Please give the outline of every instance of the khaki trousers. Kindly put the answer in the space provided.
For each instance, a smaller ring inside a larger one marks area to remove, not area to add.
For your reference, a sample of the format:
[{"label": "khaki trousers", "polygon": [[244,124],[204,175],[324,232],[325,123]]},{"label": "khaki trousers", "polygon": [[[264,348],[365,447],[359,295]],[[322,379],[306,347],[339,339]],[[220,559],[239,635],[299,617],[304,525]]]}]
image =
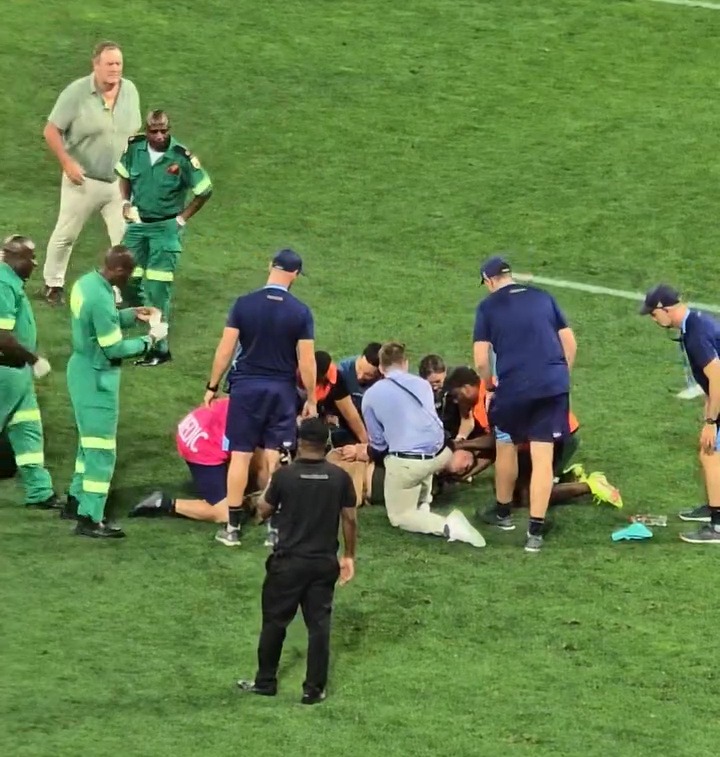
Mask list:
[{"label": "khaki trousers", "polygon": [[122,214],[122,203],[118,180],[110,183],[95,180],[86,177],[82,185],[74,185],[63,172],[61,187],[60,208],[57,222],[48,244],[43,274],[46,285],[52,287],[64,287],[65,277],[73,246],[85,224],[92,214],[99,211],[105,221],[111,245],[120,244],[123,238],[126,224]]},{"label": "khaki trousers", "polygon": [[432,500],[432,477],[449,463],[453,452],[447,447],[437,457],[425,460],[400,458],[390,455],[385,457],[385,474],[384,493],[387,513],[391,525],[407,531],[444,536],[446,518],[429,511],[429,505]]}]

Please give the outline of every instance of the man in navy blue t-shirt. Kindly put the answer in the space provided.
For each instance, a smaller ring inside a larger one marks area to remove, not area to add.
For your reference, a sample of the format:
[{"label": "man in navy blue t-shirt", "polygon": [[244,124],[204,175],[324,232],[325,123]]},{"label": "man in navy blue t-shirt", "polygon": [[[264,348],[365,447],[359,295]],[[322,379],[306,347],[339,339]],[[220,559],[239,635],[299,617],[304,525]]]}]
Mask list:
[{"label": "man in navy blue t-shirt", "polygon": [[[490,293],[477,307],[474,331],[474,359],[480,377],[485,380],[490,392],[489,418],[496,431],[496,504],[487,518],[504,530],[512,530],[512,499],[518,472],[516,444],[529,442],[532,465],[532,478],[530,488],[530,520],[525,549],[529,552],[538,552],[542,545],[544,521],[553,485],[553,459],[554,443],[570,435],[568,418],[569,412],[570,372],[576,352],[575,337],[554,298],[543,290],[517,283],[513,280],[510,265],[500,256],[493,256],[480,267],[483,281]],[[493,392],[491,358],[491,347],[496,359],[496,386]]]},{"label": "man in navy blue t-shirt", "polygon": [[290,288],[302,271],[302,260],[296,252],[285,249],[276,254],[270,265],[269,277],[265,286],[238,298],[231,308],[221,340],[216,350],[209,382],[206,388],[205,403],[210,404],[216,396],[222,376],[233,361],[229,378],[230,401],[225,435],[231,455],[227,482],[228,524],[216,534],[216,539],[227,546],[238,546],[241,528],[250,515],[241,507],[247,484],[249,464],[256,448],[265,449],[265,474],[270,476],[279,464],[281,450],[294,448],[296,440],[296,377],[299,370],[303,384],[308,390],[308,400],[303,411],[304,416],[316,415],[315,398],[316,371],[313,316],[309,308],[290,293]]},{"label": "man in navy blue t-shirt", "polygon": [[720,440],[718,436],[718,425],[720,414],[720,323],[705,314],[690,309],[688,305],[682,302],[678,293],[673,287],[661,283],[648,292],[640,312],[644,315],[650,315],[657,324],[663,328],[679,330],[683,347],[694,378],[705,394],[704,422],[700,434],[700,461],[702,466],[708,503],[680,513],[680,518],[685,521],[694,521],[704,523],[697,532],[682,534],[680,539],[693,544],[720,543]]}]

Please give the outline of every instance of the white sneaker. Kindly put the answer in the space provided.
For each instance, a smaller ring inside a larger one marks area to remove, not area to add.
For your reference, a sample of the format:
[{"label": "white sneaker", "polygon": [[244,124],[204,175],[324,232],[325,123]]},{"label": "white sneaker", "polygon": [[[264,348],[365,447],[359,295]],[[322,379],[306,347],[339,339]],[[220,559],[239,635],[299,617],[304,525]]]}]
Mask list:
[{"label": "white sneaker", "polygon": [[677,399],[689,400],[704,396],[704,392],[702,388],[698,385],[694,384],[695,385],[689,386],[676,394]]},{"label": "white sneaker", "polygon": [[468,543],[475,547],[483,547],[487,544],[481,533],[474,528],[466,517],[461,511],[456,509],[449,514],[446,519],[446,529],[449,542],[458,541]]}]

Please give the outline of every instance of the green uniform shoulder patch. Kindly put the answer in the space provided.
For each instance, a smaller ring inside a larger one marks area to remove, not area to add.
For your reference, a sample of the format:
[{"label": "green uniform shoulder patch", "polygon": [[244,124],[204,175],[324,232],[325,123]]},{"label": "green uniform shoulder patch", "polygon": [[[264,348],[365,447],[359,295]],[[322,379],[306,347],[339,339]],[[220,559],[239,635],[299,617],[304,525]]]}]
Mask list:
[{"label": "green uniform shoulder patch", "polygon": [[142,133],[138,133],[129,137],[128,142],[126,146],[123,154],[127,153],[131,145],[139,143],[147,139],[146,135]]},{"label": "green uniform shoulder patch", "polygon": [[192,152],[182,145],[178,143],[179,144],[175,144],[174,149],[178,152],[182,153],[184,157],[188,159],[191,165],[196,169],[200,169],[201,165],[199,160]]}]

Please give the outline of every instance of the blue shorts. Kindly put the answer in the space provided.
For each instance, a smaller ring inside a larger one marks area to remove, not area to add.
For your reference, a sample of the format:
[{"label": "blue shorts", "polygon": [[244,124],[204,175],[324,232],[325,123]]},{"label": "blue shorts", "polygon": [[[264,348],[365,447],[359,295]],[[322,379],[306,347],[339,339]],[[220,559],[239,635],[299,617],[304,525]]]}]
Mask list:
[{"label": "blue shorts", "polygon": [[569,394],[562,394],[552,397],[524,400],[514,400],[495,396],[490,403],[489,412],[489,420],[495,428],[496,439],[500,442],[512,442],[516,444],[533,441],[553,443],[565,439],[570,435],[569,418]]},{"label": "blue shorts", "polygon": [[187,462],[193,481],[196,493],[200,498],[208,502],[209,504],[214,505],[226,498],[227,476],[228,467],[226,464],[210,465],[204,465]]},{"label": "blue shorts", "polygon": [[242,380],[234,382],[231,390],[225,435],[228,451],[253,453],[257,448],[270,449],[279,449],[285,445],[295,448],[297,428],[296,386],[292,383],[281,381]]}]

